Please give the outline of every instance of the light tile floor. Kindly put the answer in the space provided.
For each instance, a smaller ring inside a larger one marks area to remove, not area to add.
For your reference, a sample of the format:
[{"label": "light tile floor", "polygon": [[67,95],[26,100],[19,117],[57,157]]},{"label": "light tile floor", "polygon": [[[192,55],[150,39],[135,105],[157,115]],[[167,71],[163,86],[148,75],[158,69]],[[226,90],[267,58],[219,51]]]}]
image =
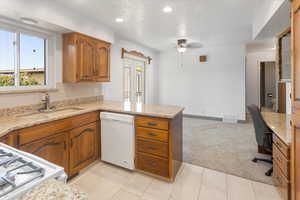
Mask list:
[{"label": "light tile floor", "polygon": [[274,186],[252,181],[220,172],[185,163],[180,170],[174,183],[169,183],[135,172],[131,172],[115,166],[101,162],[98,162],[85,170],[78,176],[71,180],[68,184],[87,193],[90,200],[281,200]]}]

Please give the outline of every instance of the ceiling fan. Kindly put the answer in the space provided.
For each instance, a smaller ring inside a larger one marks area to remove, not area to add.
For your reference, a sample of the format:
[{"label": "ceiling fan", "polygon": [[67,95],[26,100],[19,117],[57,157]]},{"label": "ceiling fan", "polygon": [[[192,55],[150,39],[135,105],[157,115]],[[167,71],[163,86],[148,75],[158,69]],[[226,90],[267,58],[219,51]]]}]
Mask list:
[{"label": "ceiling fan", "polygon": [[195,42],[190,42],[188,43],[187,39],[178,39],[177,41],[177,45],[176,47],[179,53],[183,53],[188,49],[197,49],[202,47],[203,46],[199,43]]}]

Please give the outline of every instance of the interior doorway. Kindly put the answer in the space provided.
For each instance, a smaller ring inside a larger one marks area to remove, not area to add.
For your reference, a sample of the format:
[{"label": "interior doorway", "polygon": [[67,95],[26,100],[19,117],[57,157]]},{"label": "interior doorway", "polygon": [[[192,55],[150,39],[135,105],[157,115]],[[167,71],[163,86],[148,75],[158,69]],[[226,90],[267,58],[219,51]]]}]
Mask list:
[{"label": "interior doorway", "polygon": [[276,63],[272,61],[273,62],[261,62],[260,65],[260,106],[263,111],[269,111],[274,112],[276,109]]},{"label": "interior doorway", "polygon": [[145,70],[146,62],[144,61],[139,60],[130,58],[124,58],[123,61],[123,65],[124,69],[123,74],[123,80],[124,84],[123,93],[123,97],[124,101],[132,102],[137,103],[145,103]]}]

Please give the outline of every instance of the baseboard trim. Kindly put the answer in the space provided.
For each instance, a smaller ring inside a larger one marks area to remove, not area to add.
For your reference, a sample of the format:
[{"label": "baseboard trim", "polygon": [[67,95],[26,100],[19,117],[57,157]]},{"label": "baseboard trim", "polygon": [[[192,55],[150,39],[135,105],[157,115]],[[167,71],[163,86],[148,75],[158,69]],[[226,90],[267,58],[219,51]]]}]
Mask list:
[{"label": "baseboard trim", "polygon": [[187,114],[183,114],[184,117],[193,118],[203,119],[217,121],[223,121],[223,119],[221,118],[215,117],[203,116],[197,115]]},{"label": "baseboard trim", "polygon": [[[218,121],[222,122],[223,120],[223,118],[216,117],[204,116],[199,115],[187,114],[183,114],[183,117],[191,118],[202,119],[209,120]],[[247,120],[237,120],[237,123],[247,123]]]}]

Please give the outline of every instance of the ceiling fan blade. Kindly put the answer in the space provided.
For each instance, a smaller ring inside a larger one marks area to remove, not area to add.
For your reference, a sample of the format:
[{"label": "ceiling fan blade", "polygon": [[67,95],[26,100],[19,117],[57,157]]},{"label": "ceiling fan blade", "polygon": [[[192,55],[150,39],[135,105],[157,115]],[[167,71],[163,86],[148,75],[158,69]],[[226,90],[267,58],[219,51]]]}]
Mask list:
[{"label": "ceiling fan blade", "polygon": [[202,48],[204,46],[202,44],[198,43],[189,43],[187,46],[187,48],[194,48],[194,49],[198,48]]}]

